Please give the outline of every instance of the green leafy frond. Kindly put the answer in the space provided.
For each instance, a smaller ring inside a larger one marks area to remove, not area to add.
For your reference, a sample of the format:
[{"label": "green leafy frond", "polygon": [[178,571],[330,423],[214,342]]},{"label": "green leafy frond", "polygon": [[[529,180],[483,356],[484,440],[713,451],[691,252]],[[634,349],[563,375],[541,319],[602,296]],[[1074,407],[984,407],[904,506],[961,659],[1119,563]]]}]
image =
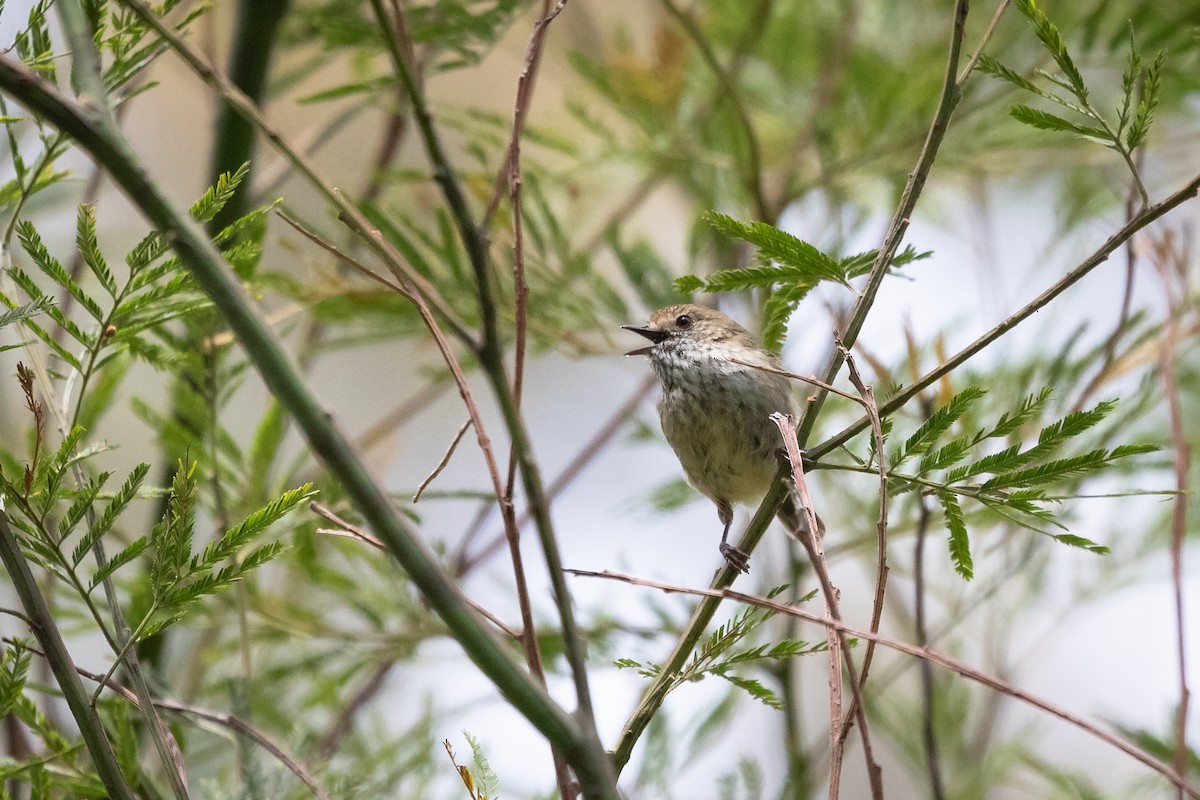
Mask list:
[{"label": "green leafy frond", "polygon": [[788,322],[801,301],[810,290],[811,286],[796,284],[786,284],[773,290],[764,304],[764,315],[762,339],[764,348],[777,353],[781,351],[787,332]]},{"label": "green leafy frond", "polygon": [[1159,449],[1156,445],[1125,445],[1112,450],[1096,449],[1082,455],[1053,460],[1036,466],[1001,474],[987,481],[982,487],[986,490],[1010,488],[1028,488],[1044,486],[1063,480],[1077,478],[1096,472],[1116,460],[1130,456],[1153,452]]},{"label": "green leafy frond", "polygon": [[10,309],[0,314],[0,328],[28,320],[44,312],[49,306],[53,305],[53,298],[44,295],[32,301],[22,305],[13,304],[9,306],[8,298],[4,297],[5,304]]},{"label": "green leafy frond", "polygon": [[962,510],[957,498],[950,492],[939,492],[937,496],[943,508],[945,524],[949,533],[948,543],[950,556],[956,572],[966,580],[970,580],[973,576],[973,562],[971,554],[969,537]]},{"label": "green leafy frond", "polygon": [[893,468],[912,457],[926,451],[987,392],[978,386],[970,386],[952,397],[949,402],[932,413],[906,441],[898,453],[891,460]]},{"label": "green leafy frond", "polygon": [[16,707],[24,691],[30,663],[30,652],[22,639],[16,639],[5,647],[0,658],[0,714],[7,715]]},{"label": "green leafy frond", "polygon": [[216,183],[207,190],[204,195],[191,206],[190,213],[194,220],[201,223],[211,221],[232,198],[241,183],[249,173],[249,163],[244,163],[233,173],[223,173],[219,175]]},{"label": "green leafy frond", "polygon": [[475,766],[474,778],[477,784],[477,790],[481,799],[498,800],[500,788],[499,779],[489,762],[479,742],[468,731],[462,731],[471,749]]},{"label": "green leafy frond", "polygon": [[23,220],[17,223],[18,238],[24,250],[39,269],[57,284],[68,291],[85,310],[98,322],[104,319],[104,315],[100,305],[73,280],[63,265],[50,255],[36,229],[30,222]]},{"label": "green leafy frond", "polygon": [[1022,104],[1015,104],[1009,108],[1010,115],[1017,121],[1042,130],[1054,130],[1074,133],[1103,144],[1109,144],[1113,141],[1111,135],[1102,128],[1075,123],[1054,114]]},{"label": "green leafy frond", "polygon": [[1161,88],[1161,74],[1165,61],[1165,54],[1160,51],[1151,67],[1146,71],[1142,93],[1142,97],[1138,105],[1136,113],[1127,133],[1126,146],[1130,151],[1142,145],[1145,141],[1153,121],[1153,115],[1159,103]]},{"label": "green leafy frond", "polygon": [[110,530],[118,517],[123,513],[135,497],[150,468],[149,464],[138,464],[121,487],[108,502],[92,526],[73,550],[70,561],[73,568],[78,566],[97,540]]},{"label": "green leafy frond", "polygon": [[202,554],[192,559],[191,570],[209,569],[231,557],[298,505],[316,494],[310,483],[298,488],[287,491],[274,501],[253,513],[240,524],[209,544]]},{"label": "green leafy frond", "polygon": [[118,293],[117,282],[110,271],[97,243],[96,230],[95,209],[92,205],[82,204],[78,208],[76,242],[78,250],[84,262],[108,294],[115,299]]},{"label": "green leafy frond", "polygon": [[1037,35],[1051,55],[1066,78],[1066,83],[1080,101],[1087,101],[1088,90],[1084,83],[1082,76],[1068,51],[1065,40],[1058,29],[1038,6],[1034,0],[1018,0],[1017,6],[1032,24]]},{"label": "green leafy frond", "polygon": [[847,276],[836,260],[822,252],[812,245],[765,222],[744,223],[718,212],[708,212],[703,216],[706,222],[723,234],[756,245],[759,249],[759,258],[765,262],[772,262],[784,267],[789,267],[794,280],[817,282],[824,279],[845,284]]}]

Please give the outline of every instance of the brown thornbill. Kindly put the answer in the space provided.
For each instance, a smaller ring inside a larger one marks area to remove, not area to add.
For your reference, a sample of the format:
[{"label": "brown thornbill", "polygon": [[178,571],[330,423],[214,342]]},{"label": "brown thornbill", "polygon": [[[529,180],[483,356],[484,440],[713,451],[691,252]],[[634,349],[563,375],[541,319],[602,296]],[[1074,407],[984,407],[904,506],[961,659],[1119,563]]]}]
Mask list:
[{"label": "brown thornbill", "polygon": [[[626,355],[648,355],[663,390],[657,405],[663,432],[682,464],[689,483],[714,502],[724,528],[719,549],[729,565],[741,572],[748,572],[748,554],[727,541],[735,502],[756,502],[767,492],[778,469],[779,431],[769,418],[773,412],[792,413],[794,405],[788,379],[754,367],[781,368],[776,356],[759,346],[747,330],[719,311],[685,303],[654,311],[647,326],[622,326],[650,340],[651,344]],[[778,515],[792,533],[800,527],[800,516],[791,492]]]}]

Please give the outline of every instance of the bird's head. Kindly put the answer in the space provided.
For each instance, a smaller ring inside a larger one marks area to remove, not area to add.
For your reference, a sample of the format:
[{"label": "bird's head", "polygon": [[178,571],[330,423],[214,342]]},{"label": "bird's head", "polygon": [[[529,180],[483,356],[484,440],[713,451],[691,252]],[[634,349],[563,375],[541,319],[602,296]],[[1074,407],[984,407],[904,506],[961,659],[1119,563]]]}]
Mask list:
[{"label": "bird's head", "polygon": [[697,356],[702,353],[725,349],[732,351],[751,350],[758,349],[755,340],[745,328],[721,312],[707,307],[691,304],[681,304],[667,307],[654,312],[647,326],[622,326],[627,330],[637,333],[650,341],[651,345],[630,351],[626,355],[646,355],[656,358],[672,354]]}]

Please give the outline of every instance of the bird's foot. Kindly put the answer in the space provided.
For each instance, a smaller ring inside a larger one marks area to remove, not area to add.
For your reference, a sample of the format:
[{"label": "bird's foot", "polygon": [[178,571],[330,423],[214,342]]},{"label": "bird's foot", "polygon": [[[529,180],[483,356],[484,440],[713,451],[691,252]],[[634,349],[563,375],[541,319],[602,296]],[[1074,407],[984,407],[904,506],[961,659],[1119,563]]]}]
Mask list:
[{"label": "bird's foot", "polygon": [[722,542],[719,547],[720,552],[729,566],[733,568],[740,573],[745,574],[749,572],[749,555],[739,548],[733,545]]}]

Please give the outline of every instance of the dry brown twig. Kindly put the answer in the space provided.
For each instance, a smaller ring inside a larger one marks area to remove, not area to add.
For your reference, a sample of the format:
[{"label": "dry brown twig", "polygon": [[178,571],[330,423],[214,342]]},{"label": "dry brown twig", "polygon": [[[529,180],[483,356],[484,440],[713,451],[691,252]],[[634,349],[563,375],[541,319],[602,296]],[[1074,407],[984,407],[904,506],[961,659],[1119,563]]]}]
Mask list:
[{"label": "dry brown twig", "polygon": [[715,589],[695,588],[647,579],[608,570],[601,571],[566,569],[574,576],[607,579],[672,593],[731,600],[793,616],[806,621],[835,629],[846,636],[874,642],[895,651],[928,661],[1060,719],[1117,749],[1156,772],[1195,800],[1200,800],[1200,789],[1194,788],[1154,756],[1136,745],[1102,729],[1078,716],[1037,696],[1000,679],[982,672],[950,656],[927,647],[920,647],[847,626],[835,620],[830,620],[787,604],[729,589]]},{"label": "dry brown twig", "polygon": [[[884,452],[885,444],[881,420],[871,387],[863,381],[850,351],[838,342],[848,369],[849,378],[861,397],[860,403],[870,418],[878,468],[880,486],[879,491],[879,514],[876,525],[877,533],[877,562],[870,631],[877,634],[880,626],[889,570],[887,561],[888,481]],[[858,686],[859,690],[852,699],[851,707],[846,716],[847,724],[854,713],[864,691],[875,649],[875,643],[869,641],[864,652]],[[842,730],[843,741],[848,731]]]},{"label": "dry brown twig", "polygon": [[412,498],[412,503],[416,504],[425,490],[447,466],[457,446],[472,423],[471,417],[462,423],[440,461],[429,475],[419,485]]},{"label": "dry brown twig", "polygon": [[[1180,781],[1186,780],[1189,752],[1186,737],[1190,700],[1190,691],[1187,676],[1187,645],[1185,619],[1183,553],[1187,530],[1188,489],[1192,455],[1185,428],[1175,362],[1180,340],[1180,320],[1189,307],[1188,259],[1185,248],[1177,247],[1171,231],[1167,231],[1153,241],[1151,248],[1153,262],[1159,273],[1167,306],[1167,316],[1161,340],[1160,373],[1168,409],[1177,495],[1173,499],[1170,547],[1171,576],[1177,659],[1179,699],[1175,723],[1175,748],[1173,766]],[[1182,800],[1184,789],[1177,787],[1177,797]]]},{"label": "dry brown twig", "polygon": [[[873,799],[880,800],[883,796],[881,770],[874,756],[864,708],[861,702],[858,673],[842,632],[831,626],[826,628],[829,645],[830,737],[829,800],[838,800],[844,748],[842,709],[842,664],[850,680],[852,694],[858,701],[852,705],[859,727]],[[805,547],[819,582],[825,602],[826,616],[830,622],[840,622],[840,592],[832,582],[822,544],[822,528],[813,509],[803,470],[803,461],[797,440],[795,422],[791,415],[775,412],[770,418],[780,430],[804,520],[805,530],[788,531]]]}]

